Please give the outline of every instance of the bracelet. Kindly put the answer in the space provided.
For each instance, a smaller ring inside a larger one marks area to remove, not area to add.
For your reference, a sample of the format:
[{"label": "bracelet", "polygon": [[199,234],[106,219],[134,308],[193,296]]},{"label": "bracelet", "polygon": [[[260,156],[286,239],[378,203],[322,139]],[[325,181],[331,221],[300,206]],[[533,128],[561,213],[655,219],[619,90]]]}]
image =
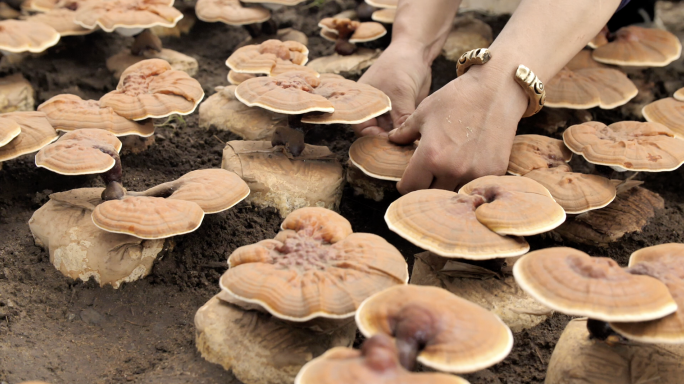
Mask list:
[{"label": "bracelet", "polygon": [[[543,83],[530,69],[520,64],[514,75],[514,79],[522,88],[528,97],[529,100],[527,109],[522,117],[529,117],[539,112],[544,105],[546,95]],[[488,62],[491,58],[491,52],[485,48],[478,48],[465,53],[457,60],[457,76],[463,75],[473,65],[482,65]]]}]

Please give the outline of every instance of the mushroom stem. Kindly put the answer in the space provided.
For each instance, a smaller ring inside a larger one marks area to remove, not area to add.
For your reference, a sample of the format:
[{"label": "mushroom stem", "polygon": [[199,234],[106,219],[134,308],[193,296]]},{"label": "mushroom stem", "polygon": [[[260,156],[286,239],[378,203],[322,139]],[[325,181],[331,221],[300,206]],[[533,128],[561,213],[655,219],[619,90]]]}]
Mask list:
[{"label": "mushroom stem", "polygon": [[301,119],[301,115],[288,115],[288,126],[281,126],[277,128],[272,137],[272,146],[283,145],[295,157],[299,156],[303,151],[305,147],[304,136],[304,131],[302,127]]},{"label": "mushroom stem", "polygon": [[120,199],[126,194],[122,186],[122,167],[119,155],[117,151],[110,147],[101,146],[97,148],[102,152],[112,157],[115,161],[115,165],[109,170],[101,175],[102,178],[106,185],[106,187],[102,194],[102,200],[109,200]]},{"label": "mushroom stem", "polygon": [[607,344],[612,345],[622,340],[623,338],[613,330],[607,322],[602,321],[589,318],[587,321],[587,329],[590,335],[590,339],[595,339],[606,342]]},{"label": "mushroom stem", "polygon": [[409,305],[402,310],[397,316],[394,334],[399,355],[399,360],[402,366],[408,370],[412,370],[415,365],[417,355],[429,339],[433,337],[435,320],[426,309],[416,305]]},{"label": "mushroom stem", "polygon": [[361,346],[361,353],[366,359],[366,363],[371,369],[381,372],[392,368],[396,366],[397,347],[392,342],[388,336],[384,334],[378,334],[366,340]]},{"label": "mushroom stem", "polygon": [[335,45],[335,52],[339,54],[340,55],[347,56],[352,54],[357,51],[357,47],[354,43],[350,43],[348,39],[338,38]]},{"label": "mushroom stem", "polygon": [[142,56],[145,52],[149,50],[159,52],[162,50],[162,43],[159,37],[153,34],[149,29],[145,29],[145,30],[136,36],[134,41],[131,47],[131,54],[137,56]]}]

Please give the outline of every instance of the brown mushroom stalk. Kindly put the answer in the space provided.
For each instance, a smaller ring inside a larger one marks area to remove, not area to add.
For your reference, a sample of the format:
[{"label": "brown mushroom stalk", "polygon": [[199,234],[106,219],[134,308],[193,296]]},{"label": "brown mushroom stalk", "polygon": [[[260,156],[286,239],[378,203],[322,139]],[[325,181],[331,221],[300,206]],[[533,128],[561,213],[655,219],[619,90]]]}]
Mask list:
[{"label": "brown mushroom stalk", "polygon": [[116,164],[112,168],[101,175],[106,187],[102,193],[101,198],[105,201],[124,198],[125,194],[125,191],[122,185],[122,165],[118,152],[110,147],[104,146],[98,146],[97,149],[113,158]]},{"label": "brown mushroom stalk", "polygon": [[278,126],[274,132],[271,140],[272,146],[278,146],[282,145],[287,150],[295,157],[300,156],[305,148],[305,142],[304,137],[306,132],[305,127],[301,122],[301,115],[288,115],[288,126]]},{"label": "brown mushroom stalk", "polygon": [[160,38],[158,37],[148,29],[146,29],[141,33],[136,36],[134,42],[131,47],[131,54],[138,56],[142,56],[146,51],[150,51],[161,52],[162,48],[162,43]]},{"label": "brown mushroom stalk", "polygon": [[396,345],[399,355],[399,360],[404,368],[408,370],[413,370],[418,355],[425,346],[429,340],[435,337],[435,320],[429,311],[417,304],[418,305],[409,305],[402,309],[397,316],[398,320],[395,326],[395,333]]}]

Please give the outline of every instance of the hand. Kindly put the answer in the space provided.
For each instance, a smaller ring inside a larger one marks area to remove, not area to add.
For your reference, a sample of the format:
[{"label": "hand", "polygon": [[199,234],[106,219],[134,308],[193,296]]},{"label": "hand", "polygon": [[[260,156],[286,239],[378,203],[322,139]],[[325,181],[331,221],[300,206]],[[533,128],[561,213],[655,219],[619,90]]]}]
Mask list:
[{"label": "hand", "polygon": [[359,80],[360,83],[365,83],[381,90],[390,97],[392,104],[392,109],[389,113],[352,127],[358,136],[385,134],[390,130],[401,125],[415,110],[416,106],[429,94],[431,82],[431,71],[430,64],[424,58],[423,50],[414,44],[399,42],[393,42],[382,54],[378,59]]},{"label": "hand", "polygon": [[468,73],[454,80],[424,100],[413,114],[398,128],[389,133],[390,140],[399,144],[408,144],[420,138],[420,143],[401,180],[397,185],[398,190],[403,194],[419,189],[434,188],[453,190],[476,178],[492,174],[501,175],[506,172],[517,125],[527,106],[528,98],[513,78],[513,72],[488,65],[471,67]]}]

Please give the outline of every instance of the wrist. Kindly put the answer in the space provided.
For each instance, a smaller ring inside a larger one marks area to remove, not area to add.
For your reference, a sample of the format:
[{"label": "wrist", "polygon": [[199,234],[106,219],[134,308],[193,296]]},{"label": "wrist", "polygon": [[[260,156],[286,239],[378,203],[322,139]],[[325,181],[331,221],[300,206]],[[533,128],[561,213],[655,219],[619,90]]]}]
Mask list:
[{"label": "wrist", "polygon": [[462,77],[467,78],[475,82],[480,90],[487,95],[485,99],[491,101],[493,105],[501,106],[501,111],[512,116],[521,117],[527,108],[529,102],[529,98],[525,92],[515,79],[515,73],[520,63],[491,62],[495,59],[493,57],[490,61],[483,65],[473,65]]}]

